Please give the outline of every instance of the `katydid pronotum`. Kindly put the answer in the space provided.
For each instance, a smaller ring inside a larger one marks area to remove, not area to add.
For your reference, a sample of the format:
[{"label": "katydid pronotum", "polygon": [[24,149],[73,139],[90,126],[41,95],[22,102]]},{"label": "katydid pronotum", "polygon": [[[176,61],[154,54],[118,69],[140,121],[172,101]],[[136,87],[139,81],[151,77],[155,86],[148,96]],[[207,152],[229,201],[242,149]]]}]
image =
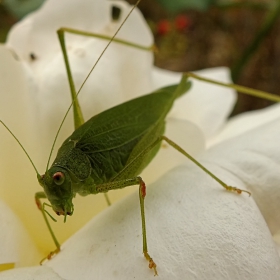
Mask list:
[{"label": "katydid pronotum", "polygon": [[[137,143],[138,146],[136,147],[142,152],[140,153],[139,151],[134,152],[134,149],[131,151],[126,150],[127,152],[126,156],[131,160],[132,160],[131,157],[134,157],[136,163],[140,165],[140,162],[143,166],[148,164],[149,158],[145,160],[142,159],[142,157],[146,156],[148,157],[148,155],[155,153],[154,149],[155,149],[159,146],[157,145],[155,140],[155,144],[157,147],[156,146],[153,150],[152,147],[152,143],[147,141],[147,142],[143,144],[143,146]],[[158,107],[160,112],[160,116],[158,118],[158,123],[162,125],[163,128],[164,119],[164,115],[165,116],[168,110],[161,107],[160,106],[160,100],[158,100],[159,104],[157,104]],[[133,174],[132,177],[135,176],[140,175],[135,173],[140,173],[140,170],[141,168],[134,170],[130,170],[129,161],[130,160],[128,160],[123,167],[127,172],[128,168],[129,170],[128,174]],[[121,171],[117,171],[119,172],[116,176],[109,178],[106,177],[105,180],[102,181],[103,178],[99,178],[101,182],[108,181],[110,182],[108,183],[115,183],[115,180],[119,178],[124,178],[121,173],[123,172]],[[162,137],[162,131],[160,131],[154,130],[158,133],[155,133],[155,137],[158,136],[158,140],[159,142],[163,139],[167,141],[169,140],[167,139]],[[110,114],[112,114],[113,110],[122,110],[120,109],[124,107],[116,107],[119,109],[113,109],[109,111],[104,112],[102,115],[104,118],[104,115],[107,116]],[[146,234],[144,226],[144,214],[142,211],[143,215],[142,217],[143,227],[143,238]],[[57,211],[63,214],[63,211],[66,218],[67,211],[66,210],[68,209],[63,209],[60,211],[61,210]],[[138,177],[137,181],[135,177],[130,183],[138,183],[140,179]],[[146,256],[147,254],[147,247],[146,245],[146,250],[145,252],[146,237],[144,240],[144,254],[146,251]],[[142,196],[141,210],[142,208],[144,211],[144,201]],[[78,130],[70,137],[73,141],[72,137],[73,138],[75,134],[77,136],[79,130]],[[167,106],[171,106],[171,103],[174,101],[170,99],[170,101],[166,101],[169,105]],[[105,188],[103,189],[101,188],[97,190],[100,191],[106,191],[109,190]],[[82,140],[80,139],[77,143],[76,147],[75,148],[77,147],[79,143],[81,144]],[[66,165],[62,167],[67,167],[67,164],[66,162],[60,164],[62,165]],[[60,176],[56,176],[52,179],[59,179],[60,181]],[[73,180],[73,184],[75,184],[75,178],[72,176],[71,180]],[[116,187],[118,188],[122,187],[122,185],[117,184]],[[76,192],[82,192],[85,190],[80,189]],[[93,131],[93,129],[92,128],[88,128],[90,129],[86,132]],[[149,115],[146,115],[146,118],[150,120]],[[71,215],[72,211],[71,206],[69,212]],[[128,106],[130,105],[124,104],[121,106]],[[53,202],[53,206],[54,210],[56,210],[54,204]],[[143,100],[141,98],[137,101],[134,102],[140,102],[139,100]],[[71,148],[67,151],[70,153]],[[153,96],[151,94],[152,98],[156,97],[153,95]],[[36,197],[40,197],[39,193]],[[74,108],[77,108],[77,105],[75,105]],[[90,143],[94,146],[95,143]],[[174,96],[175,99],[175,93],[178,91],[175,91]],[[133,122],[133,118],[132,117],[131,122]],[[61,161],[63,162],[63,161],[60,157],[60,161]],[[41,179],[38,179],[42,181],[41,177],[38,177]],[[90,191],[88,188],[88,193],[90,193]],[[146,112],[140,112],[144,114]],[[76,118],[79,120],[82,118]],[[116,150],[111,151],[114,152],[116,152]],[[147,153],[148,154],[145,154],[145,150]],[[90,121],[86,123],[89,124]],[[140,202],[141,200],[141,195],[140,197]],[[49,198],[51,200],[52,200],[50,196]],[[82,144],[85,144],[84,141]],[[143,155],[141,154],[143,152],[144,153]],[[59,185],[60,185],[60,183],[56,184]],[[48,195],[47,189],[46,192]],[[85,191],[84,194],[87,194]],[[182,84],[184,83],[182,80]],[[75,100],[75,96],[73,99]],[[164,103],[163,99],[162,102]],[[142,143],[141,141],[143,141],[138,140]],[[171,143],[172,145],[172,142],[168,142]],[[147,150],[151,149],[150,151]],[[185,79],[185,78],[186,77],[182,78]],[[158,95],[157,95],[158,97],[160,96]],[[150,103],[150,102],[151,101],[147,102]],[[151,110],[150,110],[151,112],[153,111]],[[83,127],[79,128],[82,129],[82,128]],[[118,132],[121,133],[121,132],[122,131]],[[108,166],[105,167],[108,168]],[[61,175],[60,172],[59,175]],[[48,175],[44,176],[47,177],[47,176]],[[153,139],[148,139],[151,140]],[[109,169],[108,172],[110,171]],[[67,177],[66,175],[65,178]],[[127,178],[129,177],[128,175]],[[77,186],[77,188],[76,191],[78,188]]]}]

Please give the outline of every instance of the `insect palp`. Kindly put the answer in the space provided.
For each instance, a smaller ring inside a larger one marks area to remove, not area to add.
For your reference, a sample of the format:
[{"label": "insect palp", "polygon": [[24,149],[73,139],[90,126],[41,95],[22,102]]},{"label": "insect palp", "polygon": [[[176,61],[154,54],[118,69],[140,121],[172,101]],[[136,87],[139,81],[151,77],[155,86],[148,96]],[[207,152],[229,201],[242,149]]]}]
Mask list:
[{"label": "insect palp", "polygon": [[43,203],[43,210],[54,222],[58,222],[57,221],[45,208],[46,204],[48,206],[51,206],[45,203]]},{"label": "insect palp", "polygon": [[64,223],[66,223],[67,213],[65,213],[64,216]]}]

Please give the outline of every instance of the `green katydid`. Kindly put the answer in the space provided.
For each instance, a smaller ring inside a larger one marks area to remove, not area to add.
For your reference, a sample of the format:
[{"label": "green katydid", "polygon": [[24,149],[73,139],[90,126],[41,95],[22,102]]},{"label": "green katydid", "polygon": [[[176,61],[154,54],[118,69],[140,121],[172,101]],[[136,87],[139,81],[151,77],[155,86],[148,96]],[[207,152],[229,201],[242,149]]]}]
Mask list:
[{"label": "green katydid", "polygon": [[58,152],[57,156],[49,170],[43,175],[38,177],[39,183],[44,189],[44,193],[37,193],[37,198],[48,198],[54,211],[59,215],[72,215],[74,209],[72,200],[76,193],[83,195],[95,194],[139,184],[139,195],[142,219],[143,251],[149,262],[149,267],[154,269],[156,274],[156,266],[149,254],[147,248],[144,206],[144,199],[146,194],[145,183],[139,175],[156,154],[160,146],[160,142],[164,140],[169,144],[189,158],[227,189],[241,193],[242,190],[228,186],[217,178],[172,141],[164,136],[165,117],[171,108],[175,99],[187,91],[191,84],[187,80],[187,74],[183,76],[180,84],[164,88],[152,93],[127,102],[96,115],[75,130],[73,134],[65,140]]},{"label": "green katydid", "polygon": [[[150,268],[154,269],[156,274],[156,265],[148,253],[146,236],[144,207],[145,183],[139,175],[152,159],[158,150],[162,139],[185,155],[227,189],[241,193],[240,189],[228,186],[203,167],[189,155],[164,135],[165,118],[176,98],[185,93],[190,85],[187,81],[188,74],[183,75],[181,84],[167,87],[147,95],[122,104],[106,111],[92,118],[82,125],[82,119],[76,97],[76,93],[73,85],[70,68],[65,59],[70,82],[74,107],[78,115],[76,129],[72,135],[63,143],[53,164],[42,176],[37,173],[39,182],[45,191],[36,194],[36,198],[48,225],[44,208],[40,201],[41,198],[48,198],[54,211],[59,215],[73,215],[72,199],[76,193],[83,195],[94,194],[133,185],[139,185],[139,195],[142,219],[143,249],[144,255],[148,259]],[[60,246],[50,228],[49,228],[58,251],[60,250]],[[72,30],[73,33],[90,36],[91,34]],[[65,48],[62,53],[67,57]]]}]

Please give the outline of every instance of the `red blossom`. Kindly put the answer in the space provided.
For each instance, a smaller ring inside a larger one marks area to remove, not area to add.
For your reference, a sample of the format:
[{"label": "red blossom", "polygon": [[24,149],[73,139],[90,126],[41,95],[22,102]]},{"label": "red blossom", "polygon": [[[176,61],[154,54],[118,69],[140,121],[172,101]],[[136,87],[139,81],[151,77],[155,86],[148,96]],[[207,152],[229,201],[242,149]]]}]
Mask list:
[{"label": "red blossom", "polygon": [[160,21],[159,21],[157,25],[157,33],[160,35],[165,35],[171,31],[171,25],[169,21],[165,19]]},{"label": "red blossom", "polygon": [[190,27],[191,21],[189,17],[185,15],[178,15],[175,19],[175,26],[178,31],[182,31],[188,29]]}]

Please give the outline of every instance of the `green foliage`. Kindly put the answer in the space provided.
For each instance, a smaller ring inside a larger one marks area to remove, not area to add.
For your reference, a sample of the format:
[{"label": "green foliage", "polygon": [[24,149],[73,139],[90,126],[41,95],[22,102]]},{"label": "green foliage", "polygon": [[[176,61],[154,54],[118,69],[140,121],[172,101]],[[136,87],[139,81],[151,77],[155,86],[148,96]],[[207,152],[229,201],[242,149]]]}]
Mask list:
[{"label": "green foliage", "polygon": [[213,4],[216,1],[214,0],[169,0],[159,0],[157,1],[168,10],[171,12],[178,12],[182,10],[192,9],[197,10],[207,10],[209,6]]},{"label": "green foliage", "polygon": [[44,1],[45,0],[4,0],[3,4],[4,4],[9,11],[18,18],[22,18],[23,17],[29,13],[39,8]]}]

